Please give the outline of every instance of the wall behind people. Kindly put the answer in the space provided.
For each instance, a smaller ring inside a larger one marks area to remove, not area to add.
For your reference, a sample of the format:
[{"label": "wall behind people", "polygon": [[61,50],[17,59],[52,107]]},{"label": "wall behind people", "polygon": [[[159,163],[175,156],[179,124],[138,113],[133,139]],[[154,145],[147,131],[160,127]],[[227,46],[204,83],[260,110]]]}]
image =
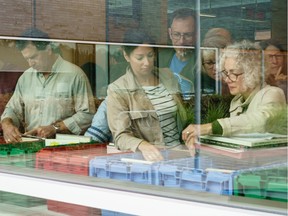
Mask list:
[{"label": "wall behind people", "polygon": [[[146,27],[150,27],[153,36],[157,36],[164,44],[167,38],[165,26],[167,10],[167,1],[155,0],[152,5],[149,1],[137,0],[130,1],[132,5],[124,6],[121,11],[117,8],[119,4],[114,1],[70,0],[63,0],[65,1],[56,0],[52,2],[48,1],[37,1],[31,0],[29,1],[22,1],[16,4],[12,1],[5,2],[5,4],[1,4],[1,10],[0,19],[6,21],[1,23],[0,35],[13,36],[19,35],[22,31],[28,27],[36,27],[45,30],[52,38],[63,39],[83,40],[121,42],[123,33],[129,28],[142,26]],[[6,19],[13,14],[13,19]],[[116,4],[116,9],[112,12],[112,5],[114,8]]]},{"label": "wall behind people", "polygon": [[[21,1],[16,3],[15,1],[6,1],[5,4],[1,4],[1,12],[0,17],[2,21],[1,24],[0,35],[17,36],[25,29],[33,26],[43,30],[49,34],[51,38],[64,39],[90,40],[101,41],[106,41],[106,1],[76,0],[62,1],[58,0],[52,1],[36,1],[32,0],[30,1]],[[10,16],[13,15],[13,20]]]},{"label": "wall behind people", "polygon": [[287,0],[272,0],[271,9],[271,34],[272,38],[279,41],[281,44],[282,47],[283,45],[287,51]]}]

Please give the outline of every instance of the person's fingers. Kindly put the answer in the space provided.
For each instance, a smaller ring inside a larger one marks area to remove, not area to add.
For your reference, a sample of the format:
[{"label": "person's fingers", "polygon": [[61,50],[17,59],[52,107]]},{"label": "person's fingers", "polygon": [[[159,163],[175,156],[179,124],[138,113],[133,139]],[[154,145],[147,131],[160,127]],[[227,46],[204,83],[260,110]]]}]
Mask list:
[{"label": "person's fingers", "polygon": [[186,130],[182,132],[182,138],[184,141],[187,140],[188,137],[190,133],[188,130]]},{"label": "person's fingers", "polygon": [[36,135],[37,133],[37,128],[36,128],[34,129],[33,129],[24,133],[26,135]]},{"label": "person's fingers", "polygon": [[159,149],[156,149],[152,151],[148,151],[144,153],[143,154],[143,155],[145,159],[146,160],[155,162],[160,161],[164,159],[162,155],[158,150]]}]

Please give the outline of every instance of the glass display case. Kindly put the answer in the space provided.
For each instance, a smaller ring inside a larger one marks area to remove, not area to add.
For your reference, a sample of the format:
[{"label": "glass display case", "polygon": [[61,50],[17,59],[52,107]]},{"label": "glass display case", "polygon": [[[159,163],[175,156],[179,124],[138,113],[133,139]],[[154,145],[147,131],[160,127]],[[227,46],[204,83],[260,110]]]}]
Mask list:
[{"label": "glass display case", "polygon": [[[220,60],[227,46],[244,40],[249,41],[255,45],[261,57],[257,63],[261,64],[261,89],[266,83],[283,90],[286,98],[285,108],[275,114],[275,118],[268,122],[266,129],[269,133],[254,133],[248,138],[238,134],[220,142],[219,137],[199,136],[192,152],[185,144],[172,148],[166,145],[157,146],[164,160],[151,162],[137,148],[136,152],[119,148],[109,133],[104,140],[95,139],[100,134],[97,128],[92,130],[90,137],[86,134],[88,126],[79,133],[70,134],[65,138],[62,126],[53,122],[42,124],[56,131],[50,138],[31,137],[24,138],[28,123],[24,121],[26,116],[20,116],[19,129],[23,136],[21,142],[11,141],[0,126],[0,215],[89,215],[190,215],[196,213],[200,215],[287,215],[287,18],[287,1],[275,0],[215,1],[211,0],[171,1],[155,0],[152,4],[147,1],[138,0],[120,1],[78,1],[50,3],[30,0],[19,4],[6,3],[1,5],[5,12],[3,27],[0,31],[0,114],[2,115],[8,102],[14,93],[21,94],[20,87],[16,85],[28,68],[38,71],[33,64],[33,56],[27,56],[15,46],[17,41],[31,41],[46,42],[58,50],[63,60],[72,63],[84,72],[91,87],[91,102],[95,108],[93,116],[107,96],[108,86],[126,73],[129,62],[123,52],[123,46],[139,46],[134,40],[123,44],[125,32],[130,29],[145,29],[152,36],[154,43],[145,46],[154,50],[153,67],[160,69],[168,69],[176,76],[170,79],[177,80],[179,85],[177,91],[182,98],[188,124],[206,124],[229,117],[231,111],[230,104],[234,96],[224,80],[236,81],[241,74],[233,74],[221,69],[223,65]],[[194,31],[183,32],[173,26],[173,11],[183,8],[193,9],[195,17]],[[173,66],[167,63],[169,53],[182,53],[183,60],[188,57],[186,74],[173,71]],[[41,29],[49,34],[49,38],[19,36],[27,26]],[[182,92],[181,86],[193,85],[193,91]],[[7,14],[18,13],[14,21],[6,19]],[[151,136],[157,133],[147,120],[146,129],[150,127]],[[17,103],[24,110],[25,104],[21,98]],[[38,98],[45,105],[51,105],[53,98],[48,102]],[[46,95],[35,86],[38,96]],[[217,34],[224,33],[212,40],[210,34]],[[103,126],[108,125],[107,120],[102,118]],[[174,42],[181,41],[188,42],[178,44]],[[71,110],[68,105],[62,109]],[[247,119],[247,125],[254,120]],[[36,114],[38,121],[41,115]],[[38,72],[46,76],[46,72]],[[61,86],[72,84],[67,82]],[[46,93],[49,97],[54,94]]]}]

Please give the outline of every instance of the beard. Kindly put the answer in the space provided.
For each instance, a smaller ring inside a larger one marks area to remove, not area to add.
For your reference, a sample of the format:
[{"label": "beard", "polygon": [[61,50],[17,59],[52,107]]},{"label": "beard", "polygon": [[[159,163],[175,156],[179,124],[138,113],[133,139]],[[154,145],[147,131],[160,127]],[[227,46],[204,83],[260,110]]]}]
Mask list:
[{"label": "beard", "polygon": [[190,54],[191,56],[192,50],[190,49],[182,48],[179,48],[175,49],[177,57],[181,60],[183,61],[187,59],[189,56]]}]

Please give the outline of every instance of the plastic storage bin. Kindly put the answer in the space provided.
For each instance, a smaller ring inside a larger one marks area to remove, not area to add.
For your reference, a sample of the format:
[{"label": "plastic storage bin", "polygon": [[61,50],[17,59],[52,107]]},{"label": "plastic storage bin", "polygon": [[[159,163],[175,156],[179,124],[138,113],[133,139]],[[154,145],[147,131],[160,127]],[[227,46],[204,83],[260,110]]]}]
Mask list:
[{"label": "plastic storage bin", "polygon": [[233,190],[232,187],[232,182],[233,176],[236,172],[235,171],[229,172],[217,169],[217,171],[213,170],[208,171],[205,169],[213,167],[213,160],[208,157],[193,157],[171,160],[167,160],[169,157],[169,151],[166,151],[161,154],[164,155],[165,160],[163,161],[151,164],[127,162],[122,160],[128,158],[138,160],[143,160],[142,154],[138,153],[132,153],[94,158],[90,162],[89,175],[94,177],[115,179],[140,183],[157,185],[169,187],[176,187],[202,191],[208,191],[214,193],[231,195]]},{"label": "plastic storage bin", "polygon": [[[54,147],[47,147],[36,153],[36,168],[40,169],[51,170],[55,171],[68,173],[88,176],[89,172],[89,163],[90,159],[98,155],[106,155],[107,153],[106,144],[96,144],[91,143],[87,144],[82,144],[66,145]],[[73,204],[51,200],[47,200],[47,208],[51,211],[62,213],[73,216],[77,216],[79,215],[83,216],[94,215],[101,215],[101,210],[99,209]]]},{"label": "plastic storage bin", "polygon": [[282,201],[287,202],[287,197],[288,197],[287,193],[288,189],[287,180],[287,163],[283,163],[278,165],[263,167],[256,169],[250,169],[241,171],[234,179],[234,195],[236,196],[255,197],[253,198],[268,199]]},{"label": "plastic storage bin", "polygon": [[[257,170],[264,166],[279,165],[281,161],[286,160],[280,157],[273,158],[273,157],[263,159],[263,158],[257,159],[253,158],[244,160],[235,160],[235,158],[224,157],[220,155],[210,156],[200,155],[200,156],[171,159],[172,151],[167,150],[162,152],[165,161],[150,164],[140,163],[138,160],[144,160],[141,153],[130,153],[108,156],[96,157],[90,161],[89,170],[89,175],[94,177],[116,179],[124,181],[131,181],[139,183],[156,185],[168,187],[184,188],[190,190],[202,191],[225,195],[233,195],[234,191],[234,187],[233,182],[242,171],[250,169]],[[278,186],[277,185],[285,181],[277,175],[272,178],[270,174],[269,184],[267,184],[268,190],[269,196],[274,196],[275,190],[271,189]],[[137,160],[135,162],[130,162],[126,160],[127,158]],[[287,188],[287,182],[285,183]],[[278,198],[279,194],[276,195]]]}]

